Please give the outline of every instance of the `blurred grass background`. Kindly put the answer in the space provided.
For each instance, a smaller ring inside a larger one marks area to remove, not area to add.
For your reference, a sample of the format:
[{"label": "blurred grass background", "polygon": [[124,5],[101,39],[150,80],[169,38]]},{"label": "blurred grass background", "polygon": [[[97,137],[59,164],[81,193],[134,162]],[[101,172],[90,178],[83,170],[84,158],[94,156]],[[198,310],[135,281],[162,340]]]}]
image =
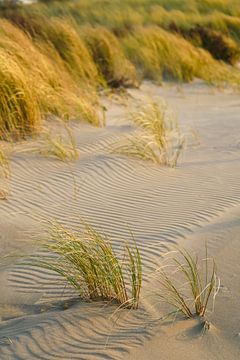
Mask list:
[{"label": "blurred grass background", "polygon": [[66,120],[72,118],[85,120],[96,126],[104,126],[104,115],[99,100],[99,90],[108,87],[138,86],[144,77],[160,83],[164,80],[187,82],[200,78],[211,84],[222,86],[229,85],[240,87],[240,72],[238,65],[240,54],[240,2],[236,0],[80,0],[58,1],[44,0],[29,5],[17,4],[10,1],[1,1],[0,10],[0,139],[19,139],[38,132],[41,127],[41,119],[54,115]]}]

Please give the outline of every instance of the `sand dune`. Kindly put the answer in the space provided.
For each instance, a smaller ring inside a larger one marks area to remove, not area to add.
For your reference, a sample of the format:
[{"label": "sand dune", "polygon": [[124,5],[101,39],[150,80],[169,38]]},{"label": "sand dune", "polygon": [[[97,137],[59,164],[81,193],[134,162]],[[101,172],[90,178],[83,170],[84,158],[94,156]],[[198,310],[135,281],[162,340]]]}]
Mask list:
[{"label": "sand dune", "polygon": [[[102,304],[90,304],[77,301],[76,294],[54,274],[48,271],[11,264],[10,260],[0,268],[1,301],[0,318],[0,358],[5,359],[171,359],[236,359],[240,358],[239,294],[240,286],[239,277],[240,183],[239,161],[240,157],[240,105],[239,94],[214,90],[199,82],[179,87],[166,84],[161,88],[145,81],[141,89],[130,90],[130,96],[126,105],[103,98],[107,111],[107,128],[97,129],[73,122],[72,126],[81,154],[77,162],[68,164],[28,152],[20,151],[13,157],[12,168],[11,193],[8,201],[0,201],[1,253],[17,252],[26,253],[36,251],[37,239],[41,234],[42,220],[50,218],[57,219],[75,229],[79,229],[81,217],[112,237],[114,248],[118,250],[130,236],[129,227],[133,232],[142,252],[144,272],[143,303],[139,311],[122,313],[118,320],[110,318],[116,308]],[[210,252],[216,257],[222,285],[214,314],[210,316],[212,325],[208,334],[202,338],[196,321],[182,321],[166,325],[159,321],[163,311],[156,302],[158,297],[148,295],[156,288],[151,275],[160,263],[162,255],[176,244],[200,252],[206,239]],[[182,128],[188,138],[188,143],[177,169],[160,167],[150,163],[109,153],[111,144],[127,135],[132,129],[128,116],[129,109],[135,108],[150,97],[159,102],[163,97],[177,114]]]}]

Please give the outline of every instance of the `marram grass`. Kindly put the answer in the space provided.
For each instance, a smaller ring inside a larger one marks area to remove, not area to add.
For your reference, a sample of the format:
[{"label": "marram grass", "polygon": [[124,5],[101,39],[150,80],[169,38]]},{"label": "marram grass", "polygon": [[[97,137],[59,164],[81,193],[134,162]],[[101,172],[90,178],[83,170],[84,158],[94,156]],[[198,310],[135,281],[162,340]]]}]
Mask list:
[{"label": "marram grass", "polygon": [[7,139],[9,134],[10,134],[17,139],[37,132],[40,122],[40,109],[32,88],[25,73],[22,70],[17,61],[11,58],[6,51],[0,49],[0,75],[1,79],[0,84],[0,139]]},{"label": "marram grass", "polygon": [[109,85],[113,87],[126,86],[132,86],[137,84],[137,79],[136,70],[132,63],[127,59],[119,42],[117,38],[110,31],[103,27],[86,27],[81,29],[81,33],[88,48],[94,60],[98,67],[99,71],[103,78]]},{"label": "marram grass", "polygon": [[217,275],[216,265],[214,259],[208,257],[208,252],[206,247],[205,259],[201,259],[201,265],[197,256],[195,257],[185,250],[179,250],[168,254],[166,260],[157,272],[157,278],[159,282],[159,289],[158,296],[162,302],[169,304],[170,306],[174,308],[176,313],[181,313],[188,318],[195,317],[193,316],[205,317],[211,300],[214,309],[214,303],[219,289],[220,281]]},{"label": "marram grass", "polygon": [[4,146],[0,144],[0,179],[8,179],[10,176],[10,168],[9,155],[7,150]]},{"label": "marram grass", "polygon": [[47,157],[53,157],[65,162],[73,161],[78,159],[80,155],[80,151],[77,147],[76,141],[72,132],[70,128],[64,123],[65,135],[64,137],[61,133],[57,136],[53,136],[51,133],[47,133],[44,138],[41,142],[40,151],[41,154]]},{"label": "marram grass", "polygon": [[[74,118],[81,118],[96,126],[104,126],[104,119],[98,100],[97,90],[105,86],[135,86],[141,78],[149,78],[160,82],[166,78],[181,81],[191,81],[197,77],[211,84],[221,86],[228,85],[240,87],[240,70],[214,58],[220,59],[234,65],[239,59],[240,24],[240,7],[235,0],[174,1],[157,0],[125,1],[116,0],[109,2],[92,0],[88,1],[67,1],[62,4],[56,1],[49,1],[47,5],[35,4],[1,9],[0,30],[0,43],[1,61],[0,65],[1,77],[6,79],[2,82],[0,105],[0,138],[10,137],[14,138],[25,137],[36,132],[41,124],[41,119],[53,114],[63,119]],[[201,27],[200,43],[195,43],[196,39],[191,39],[187,36]],[[184,39],[181,35],[186,36],[188,40]]]},{"label": "marram grass", "polygon": [[89,224],[84,224],[84,230],[76,233],[68,229],[56,222],[51,222],[48,237],[45,244],[46,255],[41,257],[36,256],[26,263],[29,265],[48,269],[59,274],[67,283],[75,288],[81,298],[92,301],[97,300],[115,301],[122,308],[130,308],[134,309],[138,308],[141,288],[142,274],[141,257],[137,246],[134,240],[132,245],[128,244],[124,246],[124,255],[120,260],[113,250],[110,239],[96,231]]},{"label": "marram grass", "polygon": [[74,27],[74,25],[65,20],[56,18],[49,21],[47,27],[45,23],[42,37],[46,40],[51,42],[54,46],[57,51],[64,62],[69,72],[72,76],[76,77],[81,81],[88,81],[93,84],[97,84],[101,81],[98,74],[97,68],[84,43],[80,36],[78,34]]},{"label": "marram grass", "polygon": [[187,82],[191,81],[195,78],[200,78],[211,84],[220,85],[231,84],[239,86],[240,82],[240,72],[216,60],[205,50],[196,47],[180,36],[176,34],[172,34],[156,26],[151,26],[147,27],[139,27],[133,32],[122,40],[123,46],[130,59],[141,71],[143,76],[160,82],[164,79],[173,79]]},{"label": "marram grass", "polygon": [[[63,119],[71,118],[82,119],[96,126],[100,126],[104,125],[104,116],[98,101],[98,97],[95,88],[86,82],[84,86],[80,86],[79,81],[74,79],[67,69],[63,60],[57,51],[51,43],[41,41],[33,42],[30,37],[17,27],[5,20],[0,19],[0,70],[3,74],[2,79],[7,78],[9,80],[3,80],[1,84],[2,88],[0,101],[2,113],[4,110],[5,114],[0,121],[0,138],[8,136],[13,138],[22,137],[37,131],[41,122],[41,118],[53,114]],[[13,108],[13,102],[17,105]]]},{"label": "marram grass", "polygon": [[137,111],[133,112],[130,117],[136,128],[135,133],[122,142],[115,145],[112,151],[122,154],[139,158],[145,160],[149,160],[157,164],[173,167],[177,165],[178,158],[183,148],[184,142],[183,136],[181,135],[176,118],[174,116],[170,111],[165,103],[159,105],[155,102],[151,102],[144,106]]},{"label": "marram grass", "polygon": [[11,174],[9,156],[9,152],[7,148],[2,144],[0,142],[0,200],[6,200],[9,194],[9,179]]}]

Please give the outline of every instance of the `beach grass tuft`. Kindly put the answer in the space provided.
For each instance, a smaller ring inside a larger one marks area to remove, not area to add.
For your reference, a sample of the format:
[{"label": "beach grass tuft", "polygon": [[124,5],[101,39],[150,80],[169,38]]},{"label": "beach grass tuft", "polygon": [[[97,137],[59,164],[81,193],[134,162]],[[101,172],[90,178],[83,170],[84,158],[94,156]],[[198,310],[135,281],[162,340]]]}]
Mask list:
[{"label": "beach grass tuft", "polygon": [[149,160],[157,164],[173,167],[176,166],[184,144],[184,139],[179,130],[177,119],[164,102],[160,105],[154,102],[151,102],[144,106],[137,111],[131,113],[130,117],[136,128],[135,133],[122,142],[115,145],[113,151],[122,154],[139,158],[145,160]]},{"label": "beach grass tuft", "polygon": [[30,83],[26,75],[16,61],[4,50],[0,49],[0,75],[1,79],[0,84],[0,139],[4,140],[8,139],[8,135],[15,139],[19,139],[19,138],[34,134],[38,129],[40,121],[40,113],[39,106]]},{"label": "beach grass tuft", "polygon": [[111,87],[127,86],[133,86],[137,85],[137,77],[136,70],[132,63],[127,59],[119,42],[117,38],[107,29],[103,27],[87,27],[81,29],[81,33],[88,48],[94,60],[98,67],[99,71],[103,78]]},{"label": "beach grass tuft", "polygon": [[10,176],[10,170],[9,155],[7,151],[3,145],[0,145],[0,178],[3,178],[8,179]]},{"label": "beach grass tuft", "polygon": [[49,132],[46,133],[44,137],[40,142],[40,154],[41,154],[47,157],[53,157],[65,162],[77,160],[79,158],[80,152],[77,146],[73,133],[70,128],[66,123],[63,123],[65,131],[64,137],[60,132],[58,136],[54,136]]},{"label": "beach grass tuft", "polygon": [[156,26],[150,26],[146,27],[137,27],[134,32],[125,37],[122,41],[125,50],[131,61],[140,69],[142,76],[156,81],[161,83],[163,79],[172,80],[176,80],[182,82],[188,82],[194,80],[194,78],[199,78],[204,80],[210,84],[219,85],[231,84],[239,87],[240,81],[240,73],[235,69],[230,67],[225,64],[214,59],[208,51],[194,46],[188,41],[178,34],[173,34]]},{"label": "beach grass tuft", "polygon": [[141,256],[134,240],[132,244],[125,244],[123,258],[119,259],[113,249],[110,240],[107,236],[100,233],[88,224],[84,223],[84,229],[80,232],[74,232],[68,229],[57,222],[51,222],[44,247],[47,254],[41,257],[37,256],[26,262],[29,265],[48,269],[59,274],[67,283],[75,288],[81,298],[90,301],[99,300],[103,300],[111,302],[116,302],[120,308],[126,308],[137,309],[139,304],[142,276]]},{"label": "beach grass tuft", "polygon": [[214,259],[208,257],[207,246],[206,248],[205,258],[201,260],[201,266],[200,266],[198,257],[192,256],[187,250],[179,250],[173,253],[169,253],[164,263],[157,272],[157,277],[160,287],[158,295],[161,301],[170,305],[176,310],[176,313],[181,313],[188,318],[195,317],[193,316],[205,317],[211,299],[212,300],[214,309],[214,304],[219,288],[220,281],[217,275],[216,265]]}]

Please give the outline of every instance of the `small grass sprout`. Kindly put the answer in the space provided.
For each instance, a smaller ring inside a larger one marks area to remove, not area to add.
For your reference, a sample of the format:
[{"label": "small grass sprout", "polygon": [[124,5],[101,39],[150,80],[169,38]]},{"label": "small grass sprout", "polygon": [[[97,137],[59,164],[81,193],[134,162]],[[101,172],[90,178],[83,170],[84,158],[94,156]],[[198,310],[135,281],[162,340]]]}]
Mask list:
[{"label": "small grass sprout", "polygon": [[44,138],[41,142],[40,149],[40,153],[45,156],[49,157],[53,157],[65,162],[76,160],[79,158],[79,149],[77,148],[76,141],[70,128],[64,123],[64,128],[66,132],[65,137],[61,133],[54,137],[51,133],[47,133]]},{"label": "small grass sprout", "polygon": [[9,158],[9,151],[8,147],[4,146],[4,144],[0,144],[0,200],[6,200],[8,196],[10,191],[9,187],[9,180],[11,173]]},{"label": "small grass sprout", "polygon": [[10,176],[10,170],[9,157],[6,150],[3,146],[0,145],[0,178],[3,178],[8,179]]},{"label": "small grass sprout", "polygon": [[48,269],[57,273],[76,289],[80,297],[89,301],[99,300],[114,301],[119,304],[119,308],[125,308],[138,309],[142,277],[141,257],[137,246],[134,240],[132,246],[127,243],[124,247],[124,253],[123,257],[120,261],[112,247],[110,240],[105,236],[94,230],[92,226],[84,223],[84,229],[80,232],[74,232],[66,228],[57,222],[50,222],[50,226],[46,242],[44,246],[46,250],[46,255],[33,257],[26,263],[30,265]]},{"label": "small grass sprout", "polygon": [[167,258],[167,264],[164,264],[157,272],[157,276],[160,286],[159,296],[162,302],[164,302],[176,309],[175,313],[181,313],[188,318],[196,316],[204,318],[211,298],[212,300],[214,309],[214,302],[219,290],[220,282],[216,270],[216,265],[214,259],[208,257],[208,252],[206,246],[206,256],[201,262],[201,267],[198,258],[193,256],[187,250],[179,250],[172,256]]},{"label": "small grass sprout", "polygon": [[131,119],[136,127],[136,132],[131,136],[122,144],[117,145],[114,151],[118,152],[118,153],[137,157],[141,159],[154,161],[154,163],[174,167],[176,166],[179,156],[183,148],[184,140],[179,130],[177,121],[164,102],[160,105],[154,102],[151,102],[138,111],[133,112],[131,115]]}]

